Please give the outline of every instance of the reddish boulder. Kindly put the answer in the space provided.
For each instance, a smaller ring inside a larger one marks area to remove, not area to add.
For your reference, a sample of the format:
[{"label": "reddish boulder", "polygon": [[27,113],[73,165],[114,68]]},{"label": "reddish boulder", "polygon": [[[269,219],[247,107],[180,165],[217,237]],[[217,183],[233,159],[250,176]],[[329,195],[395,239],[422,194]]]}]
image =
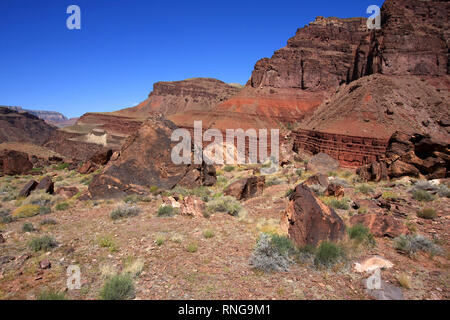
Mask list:
[{"label": "reddish boulder", "polygon": [[388,174],[386,164],[385,162],[373,162],[373,163],[361,167],[356,170],[357,174],[365,181],[373,181],[378,182],[382,180],[387,180],[388,178]]},{"label": "reddish boulder", "polygon": [[50,269],[51,267],[51,262],[47,259],[45,259],[39,262],[39,264],[40,269],[46,270],[44,269]]},{"label": "reddish boulder", "polygon": [[29,160],[27,154],[22,152],[11,150],[5,150],[0,153],[0,162],[2,165],[2,172],[7,175],[21,175],[29,172],[33,167],[32,163]]},{"label": "reddish boulder", "polygon": [[180,209],[180,214],[183,215],[198,217],[202,217],[204,212],[206,208],[205,204],[200,198],[192,196],[187,196],[189,197],[184,198]]},{"label": "reddish boulder", "polygon": [[38,185],[38,183],[34,180],[30,180],[23,188],[19,193],[19,198],[24,198],[28,197],[33,190],[35,190]]},{"label": "reddish boulder", "polygon": [[40,181],[36,188],[36,190],[43,190],[47,193],[52,194],[54,193],[54,183],[51,178],[52,177],[46,176]]},{"label": "reddish boulder", "polygon": [[374,236],[379,237],[389,237],[393,238],[398,236],[402,234],[406,234],[409,232],[406,226],[402,224],[399,220],[397,220],[391,216],[382,215],[378,214],[365,214],[353,216],[350,220],[351,225],[361,224],[367,227]]},{"label": "reddish boulder", "polygon": [[64,198],[69,199],[75,196],[79,191],[79,189],[75,187],[61,187],[56,190],[56,194],[63,197]]},{"label": "reddish boulder", "polygon": [[111,150],[106,150],[108,151],[99,152],[94,155],[90,158],[90,162],[94,163],[95,164],[100,165],[102,166],[107,164],[110,160],[113,154],[113,151]]},{"label": "reddish boulder", "polygon": [[290,201],[282,218],[281,224],[284,229],[298,246],[311,245],[316,245],[323,241],[336,241],[344,237],[346,228],[344,223],[334,210],[326,205],[319,199],[315,195],[307,186],[301,184],[295,188],[289,199]]},{"label": "reddish boulder", "polygon": [[332,183],[330,184],[329,184],[325,193],[326,196],[333,196],[337,198],[341,198],[345,196],[344,188],[340,185],[339,185]]},{"label": "reddish boulder", "polygon": [[265,185],[265,176],[251,176],[253,177],[244,178],[237,181],[231,184],[224,190],[224,194],[232,196],[239,200],[246,200],[257,196],[262,195]]},{"label": "reddish boulder", "polygon": [[0,234],[0,244],[3,243],[7,242],[6,241],[4,238],[2,234]]},{"label": "reddish boulder", "polygon": [[89,174],[96,171],[100,167],[94,163],[90,161],[88,161],[82,165],[78,170],[79,173],[82,174]]},{"label": "reddish boulder", "polygon": [[339,167],[339,161],[336,160],[331,157],[327,154],[323,153],[318,153],[318,154],[312,157],[308,162],[307,167],[308,171],[318,172],[326,174],[331,171],[336,171]]}]

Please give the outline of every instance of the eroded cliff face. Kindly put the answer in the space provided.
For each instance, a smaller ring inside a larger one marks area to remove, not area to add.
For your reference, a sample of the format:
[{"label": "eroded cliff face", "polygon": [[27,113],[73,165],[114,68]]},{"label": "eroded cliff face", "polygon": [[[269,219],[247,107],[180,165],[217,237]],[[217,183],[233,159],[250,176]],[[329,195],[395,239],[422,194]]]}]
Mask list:
[{"label": "eroded cliff face", "polygon": [[196,111],[209,111],[222,102],[237,94],[242,88],[235,85],[230,85],[216,79],[206,78],[195,78],[181,81],[167,82],[159,82],[154,84],[154,87],[148,98],[137,106],[116,112],[115,114],[119,115],[142,118],[146,118],[155,113],[160,113],[166,116],[185,112]]}]

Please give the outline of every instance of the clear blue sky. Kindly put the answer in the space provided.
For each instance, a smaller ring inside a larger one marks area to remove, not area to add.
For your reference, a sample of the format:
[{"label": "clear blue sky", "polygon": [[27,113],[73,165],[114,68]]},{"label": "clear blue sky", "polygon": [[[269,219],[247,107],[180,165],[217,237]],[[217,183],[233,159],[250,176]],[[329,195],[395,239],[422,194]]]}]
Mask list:
[{"label": "clear blue sky", "polygon": [[[367,17],[366,8],[372,4],[381,5],[384,0],[348,0],[340,1],[316,0],[312,1],[260,0],[195,1],[104,0],[0,0],[0,105],[18,105],[27,108],[59,111],[71,118],[92,111],[111,111],[135,104],[145,99],[156,81],[170,81],[196,77],[213,77],[224,81],[245,84],[249,78],[255,62],[263,57],[270,57],[274,51],[286,45],[287,40],[294,35],[297,29],[314,20],[315,16]],[[81,7],[81,30],[70,30],[66,29],[67,6],[75,4]]]}]

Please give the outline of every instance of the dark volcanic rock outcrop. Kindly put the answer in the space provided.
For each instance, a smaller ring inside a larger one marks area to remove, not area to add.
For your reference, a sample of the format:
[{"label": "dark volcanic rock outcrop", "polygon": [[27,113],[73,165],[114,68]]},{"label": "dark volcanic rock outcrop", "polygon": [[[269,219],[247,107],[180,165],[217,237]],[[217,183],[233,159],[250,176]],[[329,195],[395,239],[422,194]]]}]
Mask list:
[{"label": "dark volcanic rock outcrop", "polygon": [[4,150],[0,152],[0,170],[3,174],[10,175],[20,175],[29,172],[33,167],[32,163],[30,162],[27,154],[22,152],[11,150]]},{"label": "dark volcanic rock outcrop", "polygon": [[134,135],[130,136],[123,146],[117,159],[110,161],[101,174],[95,177],[89,186],[89,196],[96,198],[113,198],[135,193],[142,194],[149,193],[150,187],[155,186],[161,189],[171,189],[177,185],[188,187],[194,187],[206,184],[211,184],[211,177],[216,175],[214,169],[205,165],[177,165],[172,162],[171,156],[172,148],[177,144],[171,141],[172,132],[177,128],[171,121],[158,117],[152,117],[146,121]]},{"label": "dark volcanic rock outcrop", "polygon": [[377,162],[358,168],[357,173],[365,180],[379,181],[388,177],[393,178],[398,178],[404,176],[411,176],[416,177],[423,176],[429,179],[445,178],[449,177],[450,159],[450,144],[438,140],[426,135],[419,134],[409,135],[401,132],[397,132],[390,138],[385,156]]},{"label": "dark volcanic rock outcrop", "polygon": [[231,184],[224,190],[224,194],[232,196],[239,200],[246,200],[250,198],[262,195],[264,190],[265,184],[265,176],[254,176],[252,177],[244,178],[237,181]]},{"label": "dark volcanic rock outcrop", "polygon": [[281,225],[298,246],[312,245],[316,245],[323,241],[336,241],[342,238],[345,234],[345,225],[341,218],[336,213],[333,209],[327,206],[319,199],[315,195],[306,185],[301,184],[297,186],[289,198],[290,202],[282,219]]}]

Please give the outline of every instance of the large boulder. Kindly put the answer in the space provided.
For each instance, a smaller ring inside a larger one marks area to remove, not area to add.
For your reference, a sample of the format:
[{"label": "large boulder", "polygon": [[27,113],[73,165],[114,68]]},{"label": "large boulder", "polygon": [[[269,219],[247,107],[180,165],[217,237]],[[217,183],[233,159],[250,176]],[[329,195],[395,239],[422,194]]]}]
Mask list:
[{"label": "large boulder", "polygon": [[387,237],[394,238],[400,235],[409,233],[408,228],[400,221],[396,219],[391,216],[383,215],[373,213],[375,214],[366,214],[353,216],[350,220],[350,224],[353,225],[361,224],[369,228],[370,232],[376,237]]},{"label": "large boulder", "polygon": [[359,168],[357,172],[363,180],[370,181],[378,181],[390,178],[399,178],[404,176],[419,177],[423,176],[428,179],[436,179],[449,177],[450,160],[450,145],[445,142],[437,140],[427,135],[417,134],[410,135],[400,132],[395,132],[389,140],[385,156],[377,162]]},{"label": "large boulder", "polygon": [[38,183],[34,180],[30,180],[22,189],[18,194],[19,198],[24,198],[28,197],[33,190],[35,190],[38,185]]},{"label": "large boulder", "polygon": [[171,141],[172,132],[178,128],[172,122],[158,116],[154,116],[145,121],[138,131],[129,137],[115,160],[111,160],[99,175],[95,176],[89,187],[89,196],[93,198],[113,198],[122,197],[129,194],[147,194],[151,187],[155,186],[159,189],[171,189],[178,185],[183,187],[194,188],[203,185],[212,185],[215,181],[215,170],[212,166],[189,164],[182,164],[178,165],[173,162],[171,156],[172,150],[178,143]]},{"label": "large boulder", "polygon": [[298,246],[311,245],[316,245],[323,241],[336,241],[342,238],[345,234],[346,228],[344,223],[334,210],[326,205],[319,199],[315,195],[306,185],[301,184],[296,187],[289,199],[290,200],[282,219],[281,224],[283,229],[287,232],[289,236]]},{"label": "large boulder", "polygon": [[100,165],[106,165],[110,160],[113,154],[113,152],[110,148],[110,150],[104,151],[99,152],[95,154],[91,157],[89,161],[95,164]]},{"label": "large boulder", "polygon": [[36,188],[36,190],[43,190],[47,193],[52,194],[54,193],[54,183],[51,178],[52,177],[46,176],[40,181]]},{"label": "large boulder", "polygon": [[329,181],[328,176],[325,175],[321,173],[319,173],[309,177],[306,181],[303,182],[303,184],[309,187],[313,185],[317,185],[325,189],[327,189],[329,185]]},{"label": "large boulder", "polygon": [[327,154],[323,153],[318,153],[309,159],[307,166],[307,170],[309,171],[318,172],[325,174],[329,173],[328,172],[337,170],[339,167],[339,161],[336,160],[331,157]]},{"label": "large boulder", "polygon": [[0,158],[1,170],[3,174],[10,175],[21,175],[29,172],[33,167],[32,163],[30,162],[27,154],[22,152],[11,150],[3,150],[0,154]]},{"label": "large boulder", "polygon": [[56,190],[56,194],[66,199],[69,199],[73,197],[78,194],[79,190],[77,187],[60,187]]},{"label": "large boulder", "polygon": [[232,196],[239,200],[247,200],[247,199],[262,195],[265,185],[265,176],[251,176],[253,177],[244,178],[237,181],[231,184],[224,190],[224,194]]}]

